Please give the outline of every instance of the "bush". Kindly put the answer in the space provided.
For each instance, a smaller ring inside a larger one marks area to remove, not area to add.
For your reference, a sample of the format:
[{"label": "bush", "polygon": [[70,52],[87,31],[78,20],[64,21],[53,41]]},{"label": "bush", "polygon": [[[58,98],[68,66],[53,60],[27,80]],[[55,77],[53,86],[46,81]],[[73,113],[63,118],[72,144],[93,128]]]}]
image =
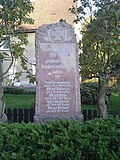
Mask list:
[{"label": "bush", "polygon": [[98,98],[98,83],[96,83],[90,82],[92,83],[88,82],[90,83],[84,82],[86,83],[82,83],[81,86],[81,102],[84,104],[93,104],[91,105],[97,104]]},{"label": "bush", "polygon": [[18,86],[20,87],[14,86],[5,86],[4,89],[4,93],[9,94],[35,94],[36,90],[35,92],[35,89],[31,89],[30,87],[30,89],[26,87]]},{"label": "bush", "polygon": [[4,124],[0,125],[0,159],[3,160],[61,160],[104,160],[120,160],[120,119],[116,118],[112,118],[110,119],[99,119],[93,120],[83,124],[77,121],[69,120],[55,120],[50,122],[43,125],[31,124],[32,123],[27,124],[21,123],[23,124]]},{"label": "bush", "polygon": [[[81,100],[82,104],[87,104],[92,105],[97,104],[98,100],[98,94],[99,88],[98,87],[98,83],[94,82],[85,82],[81,84]],[[111,94],[110,93],[109,88],[107,89],[106,100],[106,104],[108,102],[108,98]]]},{"label": "bush", "polygon": [[82,149],[84,159],[87,160],[87,159],[92,160],[119,160],[120,158],[120,119],[118,118],[111,118],[109,119],[101,119],[93,120],[89,122],[87,122],[85,126],[83,128],[83,135],[85,135],[86,133],[85,139],[86,143],[83,144],[83,151]]},{"label": "bush", "polygon": [[24,89],[20,87],[11,86],[8,86],[4,87],[4,93],[11,94],[24,94]]}]

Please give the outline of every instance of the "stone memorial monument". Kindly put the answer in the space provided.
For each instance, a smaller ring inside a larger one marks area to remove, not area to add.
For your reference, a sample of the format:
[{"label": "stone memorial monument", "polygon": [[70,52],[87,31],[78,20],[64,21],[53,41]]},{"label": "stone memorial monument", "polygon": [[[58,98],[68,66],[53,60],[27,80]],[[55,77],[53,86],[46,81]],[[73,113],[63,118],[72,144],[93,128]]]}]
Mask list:
[{"label": "stone memorial monument", "polygon": [[83,118],[81,112],[80,93],[79,72],[78,55],[76,39],[72,26],[64,22],[58,22],[60,23],[44,25],[43,26],[38,28],[36,32],[36,78],[37,82],[36,93],[36,101],[34,121],[37,122],[42,122],[48,120],[46,121],[56,118],[70,118],[80,120],[84,119]]}]

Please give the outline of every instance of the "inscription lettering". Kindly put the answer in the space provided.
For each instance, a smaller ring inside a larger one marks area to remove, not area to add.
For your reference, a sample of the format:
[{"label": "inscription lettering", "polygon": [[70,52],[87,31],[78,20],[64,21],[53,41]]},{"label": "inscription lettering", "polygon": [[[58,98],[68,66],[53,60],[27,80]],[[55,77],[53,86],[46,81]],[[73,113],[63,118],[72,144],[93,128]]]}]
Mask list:
[{"label": "inscription lettering", "polygon": [[44,121],[48,119],[64,117],[79,119],[80,117],[79,112],[80,114],[80,93],[79,86],[80,88],[79,81],[79,69],[78,71],[79,66],[78,64],[79,58],[77,54],[78,48],[77,50],[77,45],[75,36],[74,31],[71,25],[68,24],[63,22],[58,22],[60,23],[44,25],[43,26],[38,28],[35,39],[36,39],[36,80],[37,84],[36,89],[36,101],[35,114],[34,118],[37,123],[37,121],[41,122]]},{"label": "inscription lettering", "polygon": [[46,113],[53,112],[69,112],[70,102],[71,98],[69,97],[71,84],[69,81],[45,81],[45,86],[44,84],[46,95],[46,99],[45,97],[46,103]]}]

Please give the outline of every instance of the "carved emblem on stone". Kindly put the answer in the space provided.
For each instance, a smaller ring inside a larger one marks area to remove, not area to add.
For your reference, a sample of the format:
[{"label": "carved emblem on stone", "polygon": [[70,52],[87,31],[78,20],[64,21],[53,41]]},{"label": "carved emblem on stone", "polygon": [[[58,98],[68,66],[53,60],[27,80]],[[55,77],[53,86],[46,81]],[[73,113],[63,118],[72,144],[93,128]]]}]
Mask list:
[{"label": "carved emblem on stone", "polygon": [[43,42],[46,43],[66,43],[64,42],[71,43],[71,42],[75,43],[76,39],[74,34],[73,33],[73,28],[71,28],[71,26],[66,23],[55,23],[57,24],[48,25],[46,28],[46,25],[44,25],[40,28],[41,29],[36,32],[38,32],[36,37],[36,41],[38,39]]},{"label": "carved emblem on stone", "polygon": [[36,99],[35,114],[34,118],[35,122],[39,122],[49,120],[47,119],[60,118],[71,118],[75,119],[82,120],[82,116],[80,106],[80,95],[79,72],[79,58],[77,53],[77,49],[76,40],[73,28],[69,24],[65,23],[62,23],[58,22],[60,23],[44,25],[37,30],[36,35],[36,78],[37,82],[36,93]]},{"label": "carved emblem on stone", "polygon": [[69,30],[67,30],[63,27],[56,27],[52,29],[47,30],[49,31],[48,32],[45,37],[44,36],[45,41],[56,42],[54,43],[59,43],[67,41],[70,41],[71,37],[70,36]]}]

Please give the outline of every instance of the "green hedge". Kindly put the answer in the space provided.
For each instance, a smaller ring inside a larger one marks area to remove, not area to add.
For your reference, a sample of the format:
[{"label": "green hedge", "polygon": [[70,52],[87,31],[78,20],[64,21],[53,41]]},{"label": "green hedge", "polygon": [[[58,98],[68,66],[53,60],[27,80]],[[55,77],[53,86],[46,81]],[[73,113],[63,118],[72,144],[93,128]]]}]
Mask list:
[{"label": "green hedge", "polygon": [[98,84],[96,83],[91,82],[87,83],[85,82],[81,84],[81,100],[82,104],[93,104],[91,105],[97,104],[98,98]]},{"label": "green hedge", "polygon": [[4,124],[0,125],[0,159],[3,160],[120,160],[120,118],[111,118],[106,120],[100,119],[93,120],[86,123],[81,124],[80,122],[69,120],[55,120],[50,122],[43,125],[31,124],[32,123],[27,124],[21,123],[23,124]]},{"label": "green hedge", "polygon": [[9,94],[35,94],[35,92],[36,94],[35,89],[33,89],[31,90],[24,87],[8,86],[5,86],[4,89],[4,93]]},{"label": "green hedge", "polygon": [[[98,91],[99,93],[98,83],[94,82],[83,82],[85,83],[81,83],[81,100],[82,104],[86,104],[93,105],[98,103],[98,93],[99,95]],[[111,94],[108,87],[107,87],[106,102],[107,103],[108,102],[108,98],[109,98]]]}]

